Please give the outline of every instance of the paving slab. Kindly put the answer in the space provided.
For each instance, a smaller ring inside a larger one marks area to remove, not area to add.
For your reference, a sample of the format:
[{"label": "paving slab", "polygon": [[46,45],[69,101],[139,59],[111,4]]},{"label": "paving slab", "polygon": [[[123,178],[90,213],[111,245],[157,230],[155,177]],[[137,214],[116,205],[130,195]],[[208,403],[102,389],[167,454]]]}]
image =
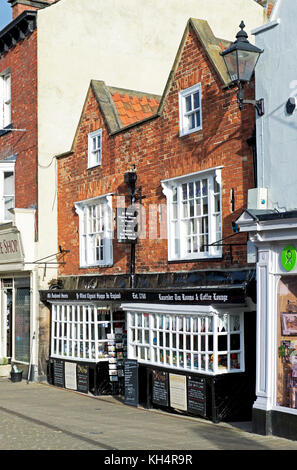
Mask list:
[{"label": "paving slab", "polygon": [[14,383],[6,378],[0,378],[0,450],[99,450],[108,452],[112,451],[145,450],[151,451],[162,450],[193,450],[217,450],[221,451],[248,450],[266,451],[277,450],[297,450],[297,442],[272,436],[260,436],[251,432],[251,423],[213,423],[204,419],[168,413],[153,409],[148,410],[125,405],[120,398],[106,396],[96,397],[60,388],[44,383],[23,382]]}]

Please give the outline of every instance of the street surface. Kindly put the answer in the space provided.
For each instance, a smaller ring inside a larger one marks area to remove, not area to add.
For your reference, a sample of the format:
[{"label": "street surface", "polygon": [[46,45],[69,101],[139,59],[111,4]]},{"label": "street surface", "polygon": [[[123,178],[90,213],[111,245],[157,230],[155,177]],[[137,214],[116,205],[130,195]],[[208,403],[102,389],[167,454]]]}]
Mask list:
[{"label": "street surface", "polygon": [[[270,436],[259,436],[249,432],[248,423],[242,423],[240,429],[239,424],[221,423],[217,424],[197,418],[193,418],[128,406],[113,397],[95,397],[43,384],[21,382],[13,384],[9,379],[0,378],[0,450],[105,450],[109,456],[114,455],[109,451],[148,450],[258,450],[297,450],[297,442]],[[131,467],[136,466],[130,461]]]}]

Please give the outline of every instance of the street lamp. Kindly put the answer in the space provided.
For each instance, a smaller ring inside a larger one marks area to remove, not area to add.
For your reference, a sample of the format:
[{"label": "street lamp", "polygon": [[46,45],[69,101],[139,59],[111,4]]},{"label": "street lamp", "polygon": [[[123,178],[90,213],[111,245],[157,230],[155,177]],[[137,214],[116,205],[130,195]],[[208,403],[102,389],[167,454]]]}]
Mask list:
[{"label": "street lamp", "polygon": [[240,25],[240,30],[236,36],[236,41],[228,48],[220,53],[223,58],[232,83],[234,83],[238,88],[238,93],[237,95],[240,111],[243,104],[252,104],[256,109],[259,116],[264,116],[264,99],[256,100],[244,100],[244,89],[243,91],[244,84],[250,81],[260,56],[260,54],[264,51],[249,43],[247,34],[244,30],[245,26],[243,20]]}]

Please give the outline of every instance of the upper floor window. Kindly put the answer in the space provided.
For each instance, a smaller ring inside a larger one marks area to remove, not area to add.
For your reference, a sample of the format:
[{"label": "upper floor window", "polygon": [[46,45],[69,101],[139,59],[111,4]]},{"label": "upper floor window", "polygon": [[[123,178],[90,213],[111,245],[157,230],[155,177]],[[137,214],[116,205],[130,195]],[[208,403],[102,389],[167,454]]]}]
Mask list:
[{"label": "upper floor window", "polygon": [[107,265],[111,265],[113,261],[112,240],[113,235],[112,228],[112,195],[103,196],[75,203],[76,210],[79,216],[79,231],[80,267],[86,267]]},{"label": "upper floor window", "polygon": [[179,96],[179,104],[180,126],[180,136],[186,135],[196,131],[202,129],[202,118],[201,95],[201,84],[199,83],[187,89],[180,91]]},{"label": "upper floor window", "polygon": [[12,220],[12,215],[9,210],[14,208],[15,204],[15,193],[14,170],[14,163],[10,162],[0,162],[0,222],[4,222]]},{"label": "upper floor window", "polygon": [[213,169],[168,180],[162,182],[164,192],[167,198],[168,244],[168,259],[172,261],[175,260],[182,260],[215,257],[221,256],[221,247],[213,244],[221,239],[221,183],[220,181],[221,173],[220,169]]},{"label": "upper floor window", "polygon": [[11,76],[9,71],[4,73],[0,74],[0,108],[1,106],[0,115],[0,129],[7,127],[11,122]]},{"label": "upper floor window", "polygon": [[90,168],[96,166],[101,165],[102,151],[102,129],[100,129],[93,132],[88,135],[88,168]]}]

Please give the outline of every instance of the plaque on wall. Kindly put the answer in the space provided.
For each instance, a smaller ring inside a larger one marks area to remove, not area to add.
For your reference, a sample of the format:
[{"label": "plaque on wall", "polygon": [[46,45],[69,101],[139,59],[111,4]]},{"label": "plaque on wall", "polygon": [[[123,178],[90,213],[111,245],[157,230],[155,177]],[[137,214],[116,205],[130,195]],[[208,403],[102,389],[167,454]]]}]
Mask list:
[{"label": "plaque on wall", "polygon": [[206,382],[204,378],[192,377],[189,376],[187,383],[187,394],[188,392],[187,400],[188,406],[187,411],[190,413],[201,416],[206,417]]},{"label": "plaque on wall", "polygon": [[80,392],[84,393],[88,393],[89,389],[89,369],[88,365],[82,364],[77,364],[77,390]]},{"label": "plaque on wall", "polygon": [[53,377],[54,385],[59,387],[63,387],[63,389],[65,385],[64,382],[64,361],[56,359],[54,359],[53,370]]},{"label": "plaque on wall", "polygon": [[187,410],[187,389],[186,376],[174,374],[169,374],[170,394],[170,407],[185,411]]},{"label": "plaque on wall", "polygon": [[77,389],[77,379],[76,374],[77,376],[76,369],[76,363],[66,362],[65,363],[65,388],[75,390]]},{"label": "plaque on wall", "polygon": [[153,370],[152,373],[152,402],[156,404],[158,404],[162,406],[168,406],[169,404],[168,381],[168,373],[163,371],[159,371]]},{"label": "plaque on wall", "polygon": [[125,404],[133,406],[138,406],[138,364],[137,360],[125,359],[124,362],[124,374],[125,396],[125,401],[124,399]]}]

